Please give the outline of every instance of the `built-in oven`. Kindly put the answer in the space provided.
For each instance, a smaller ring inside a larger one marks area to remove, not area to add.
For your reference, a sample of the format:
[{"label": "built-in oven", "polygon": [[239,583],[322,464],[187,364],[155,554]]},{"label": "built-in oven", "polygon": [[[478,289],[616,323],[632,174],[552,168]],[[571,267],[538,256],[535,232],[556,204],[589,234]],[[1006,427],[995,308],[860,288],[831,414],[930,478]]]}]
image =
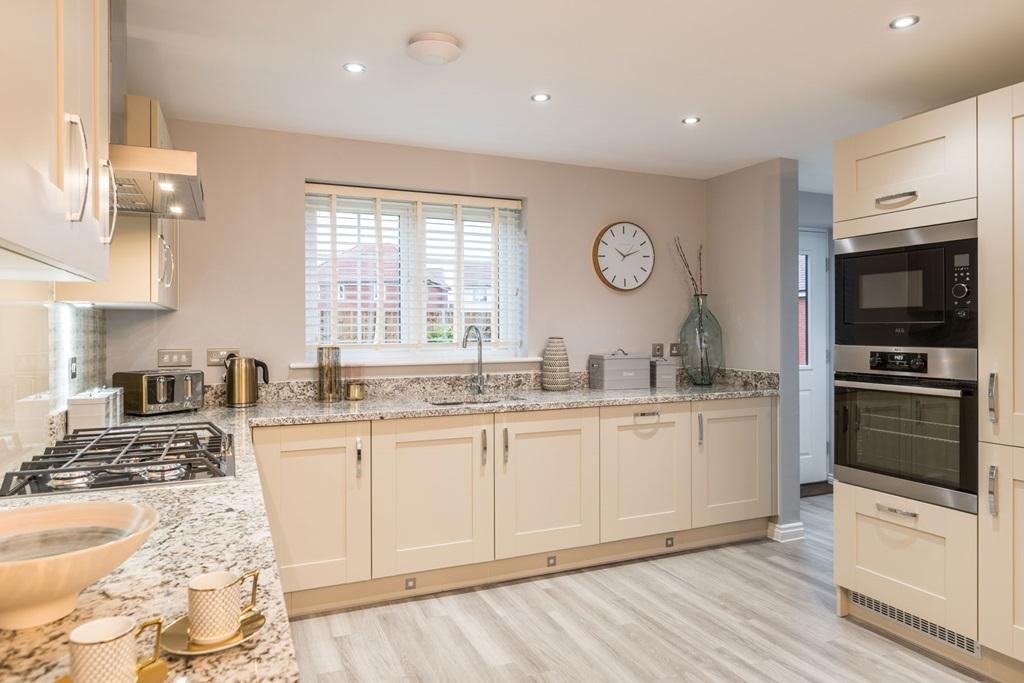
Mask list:
[{"label": "built-in oven", "polygon": [[975,349],[911,347],[907,348],[836,347],[834,392],[835,476],[838,481],[973,513],[977,513],[977,353]]},{"label": "built-in oven", "polygon": [[972,220],[835,240],[836,345],[966,348],[977,348],[977,222]]}]

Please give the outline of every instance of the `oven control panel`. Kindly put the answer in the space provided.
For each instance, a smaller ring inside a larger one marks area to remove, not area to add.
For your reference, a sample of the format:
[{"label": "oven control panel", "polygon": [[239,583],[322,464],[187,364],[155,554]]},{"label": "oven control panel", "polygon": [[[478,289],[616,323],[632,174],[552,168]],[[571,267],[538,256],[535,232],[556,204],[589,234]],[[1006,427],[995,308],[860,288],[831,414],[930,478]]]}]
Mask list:
[{"label": "oven control panel", "polygon": [[954,301],[953,313],[959,318],[965,319],[970,317],[970,307],[972,303],[973,293],[972,271],[970,253],[954,254],[953,283],[951,289],[951,294]]},{"label": "oven control panel", "polygon": [[928,373],[928,353],[889,352],[883,351],[871,351],[869,357],[869,365],[871,370],[882,371],[905,372]]}]

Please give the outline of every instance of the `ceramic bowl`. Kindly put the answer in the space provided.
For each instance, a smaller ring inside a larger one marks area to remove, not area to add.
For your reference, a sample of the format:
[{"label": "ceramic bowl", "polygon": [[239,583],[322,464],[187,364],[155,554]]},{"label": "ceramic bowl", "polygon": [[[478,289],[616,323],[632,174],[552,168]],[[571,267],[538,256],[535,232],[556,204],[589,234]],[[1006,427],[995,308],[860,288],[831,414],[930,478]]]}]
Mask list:
[{"label": "ceramic bowl", "polygon": [[0,629],[25,629],[56,621],[73,611],[78,595],[83,589],[114,570],[136,551],[151,533],[159,518],[157,511],[148,505],[119,502],[84,502],[47,505],[35,505],[0,511],[0,585],[7,588],[0,591]]}]

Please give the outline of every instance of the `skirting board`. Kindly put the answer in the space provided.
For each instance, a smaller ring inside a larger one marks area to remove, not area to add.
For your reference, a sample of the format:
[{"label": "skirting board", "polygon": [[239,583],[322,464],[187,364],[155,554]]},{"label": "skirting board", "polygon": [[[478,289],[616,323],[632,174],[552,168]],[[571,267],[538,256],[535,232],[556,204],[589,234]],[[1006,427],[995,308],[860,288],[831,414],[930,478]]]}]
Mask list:
[{"label": "skirting board", "polygon": [[1009,683],[1024,680],[1024,663],[983,646],[980,659],[963,654],[911,629],[857,605],[850,603],[846,595],[846,589],[838,588],[837,593],[837,610],[840,616],[846,615],[854,621],[866,626],[870,629],[909,643],[959,668],[982,674],[1001,682]]},{"label": "skirting board", "polygon": [[[285,598],[289,618],[295,618],[373,604],[407,599],[424,595],[539,576],[601,565],[664,555],[700,548],[766,538],[768,518],[755,519],[574,548],[556,550],[518,557],[381,578],[367,581],[286,593]],[[405,588],[409,579],[414,580],[414,588]],[[547,560],[554,556],[556,564],[550,567]]]},{"label": "skirting board", "polygon": [[794,541],[801,540],[805,537],[805,528],[802,522],[794,522],[782,524],[771,522],[768,526],[767,536],[772,540],[783,543]]}]

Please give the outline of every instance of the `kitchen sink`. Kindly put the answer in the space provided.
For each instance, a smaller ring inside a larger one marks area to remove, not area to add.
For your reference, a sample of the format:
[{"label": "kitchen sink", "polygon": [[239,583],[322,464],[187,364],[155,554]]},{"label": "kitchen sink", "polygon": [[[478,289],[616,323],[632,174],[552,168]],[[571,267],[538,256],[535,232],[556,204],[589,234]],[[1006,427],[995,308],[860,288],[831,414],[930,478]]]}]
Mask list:
[{"label": "kitchen sink", "polygon": [[509,402],[524,401],[522,397],[510,395],[484,394],[482,395],[456,395],[440,396],[428,398],[426,402],[432,405],[441,406],[448,406],[474,404],[490,404],[504,402]]}]

